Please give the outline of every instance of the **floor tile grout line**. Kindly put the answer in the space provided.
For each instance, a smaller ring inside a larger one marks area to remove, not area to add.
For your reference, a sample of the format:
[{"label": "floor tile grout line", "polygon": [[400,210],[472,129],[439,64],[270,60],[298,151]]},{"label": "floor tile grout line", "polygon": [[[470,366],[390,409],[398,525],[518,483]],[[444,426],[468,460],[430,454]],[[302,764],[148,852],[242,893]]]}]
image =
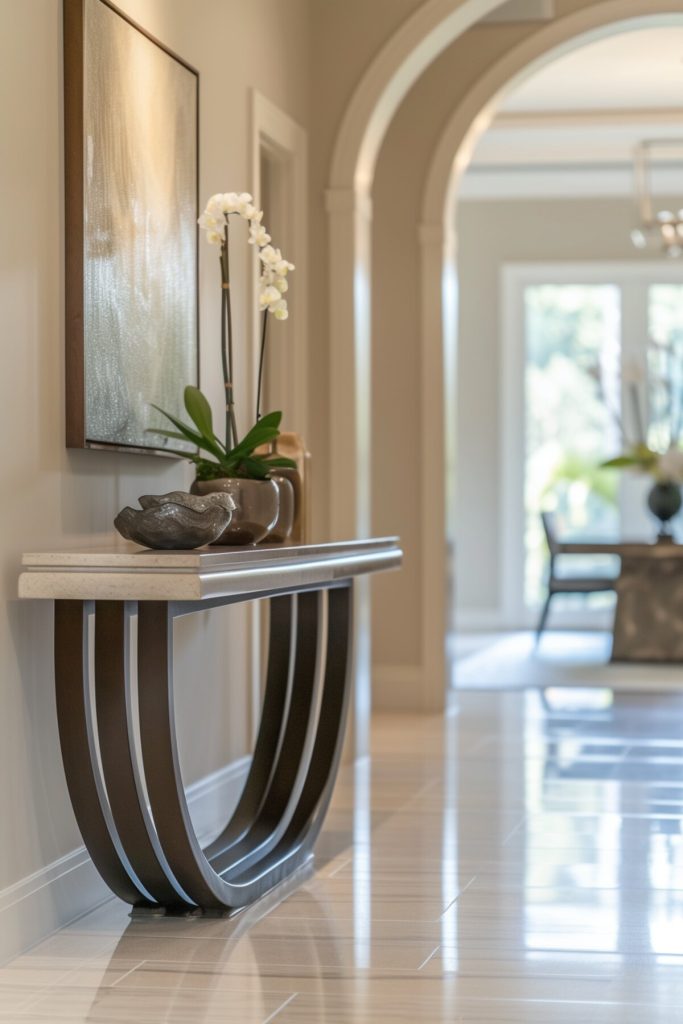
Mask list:
[{"label": "floor tile grout line", "polygon": [[336,877],[339,872],[343,870],[349,865],[353,863],[353,858],[349,856],[342,864],[338,866],[328,875],[322,877],[328,878],[332,878]]},{"label": "floor tile grout line", "polygon": [[284,1002],[263,1021],[262,1024],[269,1024],[288,1006],[295,1000],[300,993],[295,992],[290,995],[288,999]]},{"label": "floor tile grout line", "polygon": [[133,973],[140,970],[140,968],[144,968],[145,964],[150,963],[149,959],[144,959],[131,968],[126,972],[119,978],[108,987],[114,988],[118,986],[118,984]]},{"label": "floor tile grout line", "polygon": [[502,847],[505,847],[515,834],[520,831],[528,819],[528,814],[523,814],[520,820],[510,832],[506,835],[501,844]]},{"label": "floor tile grout line", "polygon": [[417,970],[419,972],[434,958],[441,948],[441,944],[437,945],[418,967]]},{"label": "floor tile grout line", "polygon": [[434,920],[438,922],[442,922],[445,916],[455,905],[458,901],[474,883],[478,876],[475,875],[470,879],[466,885],[459,890],[457,894],[443,910],[439,917]]}]

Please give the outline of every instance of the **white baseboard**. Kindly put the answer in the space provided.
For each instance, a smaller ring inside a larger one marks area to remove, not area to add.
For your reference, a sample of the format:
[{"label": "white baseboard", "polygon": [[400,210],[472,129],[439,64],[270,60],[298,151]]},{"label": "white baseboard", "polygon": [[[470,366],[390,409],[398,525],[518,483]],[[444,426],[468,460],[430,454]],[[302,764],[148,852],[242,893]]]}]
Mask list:
[{"label": "white baseboard", "polygon": [[[111,892],[94,867],[85,847],[81,846],[35,873],[0,891],[0,964],[6,962],[53,933],[111,898]],[[243,757],[187,787],[187,801],[198,838],[202,840],[218,832],[224,825],[239,797],[250,763],[250,757]]]},{"label": "white baseboard", "polygon": [[80,847],[58,860],[0,892],[0,964],[10,960],[66,924],[100,905],[111,896],[111,892],[95,869],[84,847]]}]

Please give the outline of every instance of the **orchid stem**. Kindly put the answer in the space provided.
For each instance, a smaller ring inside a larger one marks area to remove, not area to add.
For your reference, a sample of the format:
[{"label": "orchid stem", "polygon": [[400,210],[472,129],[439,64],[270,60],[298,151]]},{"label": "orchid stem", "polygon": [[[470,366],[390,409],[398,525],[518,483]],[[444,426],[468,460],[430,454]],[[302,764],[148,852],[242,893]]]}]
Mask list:
[{"label": "orchid stem", "polygon": [[261,340],[259,364],[257,388],[256,421],[258,422],[261,417],[261,405],[262,393],[263,375],[266,345],[268,309],[263,312],[263,318]]},{"label": "orchid stem", "polygon": [[229,246],[229,222],[226,214],[225,240],[221,250],[222,287],[223,296],[222,349],[224,381],[226,393],[225,397],[226,407],[226,450],[230,451],[237,442],[238,437],[234,407],[233,388],[233,356],[232,333],[232,318],[230,288]]},{"label": "orchid stem", "polygon": [[223,250],[221,250],[220,264],[221,268],[221,351],[224,387],[225,393],[224,397],[225,405],[225,445],[228,452],[232,447],[232,428],[230,412],[230,404],[232,396],[232,384],[230,376],[227,347],[227,341],[226,328],[228,291],[226,287],[226,270],[223,255]]}]

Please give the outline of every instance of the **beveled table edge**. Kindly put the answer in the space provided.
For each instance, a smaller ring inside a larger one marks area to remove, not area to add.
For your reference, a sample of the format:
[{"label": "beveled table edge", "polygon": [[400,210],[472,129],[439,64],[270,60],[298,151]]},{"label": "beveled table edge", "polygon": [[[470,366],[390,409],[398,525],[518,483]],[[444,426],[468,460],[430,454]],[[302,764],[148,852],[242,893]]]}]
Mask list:
[{"label": "beveled table edge", "polygon": [[394,537],[366,540],[282,547],[275,550],[258,548],[192,552],[141,552],[142,559],[135,550],[112,553],[107,548],[88,551],[33,553],[24,556],[25,571],[19,576],[19,597],[27,599],[134,600],[199,601],[224,597],[245,597],[331,583],[364,574],[398,568],[402,560],[402,551]]},{"label": "beveled table edge", "polygon": [[127,541],[92,547],[31,552],[22,554],[22,566],[28,569],[67,569],[73,567],[111,569],[150,569],[219,571],[225,568],[293,562],[299,559],[311,560],[398,547],[398,537],[384,537],[354,540],[296,545],[225,546],[183,551],[145,549]]}]

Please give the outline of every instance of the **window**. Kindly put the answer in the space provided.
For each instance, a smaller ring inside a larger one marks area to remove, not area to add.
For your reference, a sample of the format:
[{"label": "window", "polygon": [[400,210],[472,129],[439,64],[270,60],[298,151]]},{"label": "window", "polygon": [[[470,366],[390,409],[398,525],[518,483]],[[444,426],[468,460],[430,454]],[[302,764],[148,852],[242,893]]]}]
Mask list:
[{"label": "window", "polygon": [[[503,535],[506,611],[512,625],[527,624],[544,597],[548,555],[540,518],[542,509],[554,510],[559,535],[576,539],[651,537],[654,530],[645,510],[646,479],[599,469],[599,462],[621,451],[623,429],[632,437],[638,427],[627,381],[634,378],[633,367],[639,367],[645,376],[639,384],[642,406],[648,413],[650,444],[665,447],[669,444],[670,420],[662,391],[647,385],[667,374],[668,346],[683,345],[683,285],[674,280],[681,277],[674,264],[568,265],[518,266],[505,268],[503,343]],[[596,621],[589,605],[607,607],[613,598],[598,593],[588,598],[558,598],[558,608],[575,617],[588,609],[587,625]],[[569,563],[575,573],[598,575],[616,570],[606,556],[586,556],[581,566],[576,556]],[[683,379],[673,388],[678,416],[683,423]]]}]

